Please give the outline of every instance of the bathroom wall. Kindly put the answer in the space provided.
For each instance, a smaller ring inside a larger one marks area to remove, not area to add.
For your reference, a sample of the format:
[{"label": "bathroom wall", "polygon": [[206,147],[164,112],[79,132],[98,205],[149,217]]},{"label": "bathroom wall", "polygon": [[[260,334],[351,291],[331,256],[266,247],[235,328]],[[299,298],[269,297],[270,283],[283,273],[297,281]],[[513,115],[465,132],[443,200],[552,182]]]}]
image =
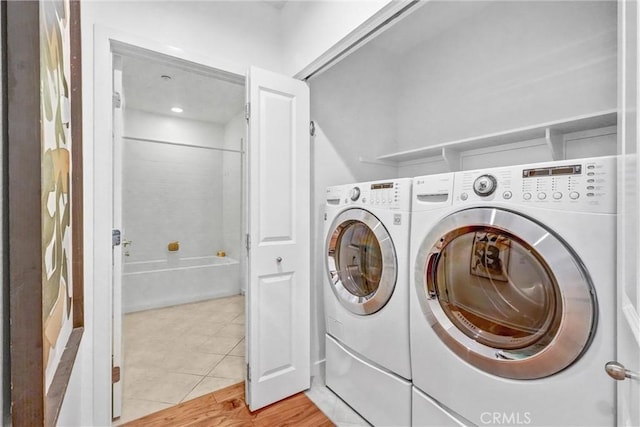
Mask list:
[{"label": "bathroom wall", "polygon": [[[222,215],[224,227],[222,239],[223,243],[222,249],[226,251],[228,256],[240,260],[244,255],[244,249],[239,242],[241,241],[242,223],[243,219],[241,214],[244,190],[242,186],[242,168],[243,154],[238,152],[224,152],[222,156],[222,191],[224,203]],[[243,111],[241,112],[225,125],[223,131],[223,146],[228,149],[242,151],[246,135],[246,122]]]},{"label": "bathroom wall", "polygon": [[[224,127],[219,125],[150,114],[134,110],[125,110],[123,154],[123,238],[134,242],[127,250],[131,255],[125,258],[125,263],[164,260],[170,261],[179,258],[211,256],[223,247],[223,199],[222,168],[223,152],[186,146],[163,144],[149,140],[156,140],[210,147],[224,147]],[[180,241],[180,251],[172,252],[167,251],[167,244],[173,241]]]},{"label": "bathroom wall", "polygon": [[[240,261],[240,283],[242,292],[246,292],[246,252],[243,233],[245,220],[245,211],[242,207],[244,202],[245,192],[243,185],[243,177],[244,173],[243,164],[245,157],[245,153],[224,152],[222,163],[222,189],[224,204],[222,213],[224,226],[223,233],[223,247],[228,256]],[[242,111],[224,126],[224,148],[244,151],[246,136],[246,120]]]},{"label": "bathroom wall", "polygon": [[[228,295],[241,289],[238,277],[240,266],[237,262],[223,267],[225,275],[213,268],[196,267],[211,264],[211,257],[221,250],[226,252],[228,260],[240,257],[241,207],[241,155],[237,152],[209,149],[204,147],[239,150],[242,127],[228,126],[154,114],[125,108],[123,140],[123,195],[122,199],[123,239],[131,241],[131,245],[125,248],[123,286],[123,311],[129,312]],[[168,243],[179,241],[179,251],[168,251]],[[186,276],[185,266],[189,268],[191,276]]]}]

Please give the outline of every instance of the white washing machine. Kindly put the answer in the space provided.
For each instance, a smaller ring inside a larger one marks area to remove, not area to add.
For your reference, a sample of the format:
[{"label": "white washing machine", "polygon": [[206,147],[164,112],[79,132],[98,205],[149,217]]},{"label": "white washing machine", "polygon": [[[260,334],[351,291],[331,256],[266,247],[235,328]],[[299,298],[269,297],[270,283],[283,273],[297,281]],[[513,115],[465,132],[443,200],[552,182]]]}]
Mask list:
[{"label": "white washing machine", "polygon": [[605,373],[604,364],[615,359],[616,160],[613,156],[455,173],[453,182],[436,184],[433,177],[414,178],[411,251],[411,350],[413,385],[413,422],[414,426],[447,424],[566,426],[615,426],[614,381]]},{"label": "white washing machine", "polygon": [[411,179],[397,179],[386,181],[360,183],[327,188],[326,193],[325,224],[325,253],[326,280],[324,290],[326,329],[326,385],[369,422],[374,425],[410,425],[411,409],[411,372],[409,348],[409,268],[408,262],[411,192]]}]

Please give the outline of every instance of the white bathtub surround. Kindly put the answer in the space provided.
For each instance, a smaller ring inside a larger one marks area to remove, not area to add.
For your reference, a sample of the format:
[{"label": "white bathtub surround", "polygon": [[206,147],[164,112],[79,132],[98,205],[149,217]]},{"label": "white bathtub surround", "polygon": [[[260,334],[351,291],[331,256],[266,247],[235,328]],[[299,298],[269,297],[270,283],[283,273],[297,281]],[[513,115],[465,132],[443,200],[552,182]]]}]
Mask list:
[{"label": "white bathtub surround", "polygon": [[[125,250],[123,282],[123,309],[125,313],[240,294],[242,247],[241,139],[244,135],[244,121],[235,117],[227,124],[210,123],[160,115],[126,108],[123,154],[123,239],[131,242]],[[167,244],[179,241],[179,251],[168,251]],[[225,251],[226,257],[213,256],[220,251]]]},{"label": "white bathtub surround", "polygon": [[127,313],[205,300],[215,298],[225,297],[241,294],[239,261],[228,257],[211,256],[181,259],[169,257],[166,261],[153,261],[129,263],[124,265],[123,280],[123,311]]},{"label": "white bathtub surround", "polygon": [[245,365],[244,322],[244,297],[238,295],[231,297],[140,312],[126,315],[124,320],[123,415],[115,424],[120,424],[217,390],[244,380]]},{"label": "white bathtub surround", "polygon": [[[152,261],[167,258],[167,243],[174,241],[180,241],[180,250],[177,254],[180,258],[213,255],[219,250],[226,250],[223,246],[223,176],[222,172],[224,151],[211,149],[215,147],[224,148],[224,128],[218,125],[155,115],[134,110],[125,112],[125,135],[123,147],[123,238],[134,242],[128,249],[129,255],[124,262]],[[167,129],[163,137],[157,129]]]}]

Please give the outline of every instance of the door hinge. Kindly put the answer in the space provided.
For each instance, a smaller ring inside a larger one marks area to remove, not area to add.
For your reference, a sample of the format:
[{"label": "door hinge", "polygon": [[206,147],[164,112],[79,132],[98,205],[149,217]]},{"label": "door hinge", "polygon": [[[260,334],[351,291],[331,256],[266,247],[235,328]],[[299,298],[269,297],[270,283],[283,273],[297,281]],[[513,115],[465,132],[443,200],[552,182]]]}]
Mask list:
[{"label": "door hinge", "polygon": [[311,136],[315,136],[316,132],[315,122],[314,121],[310,121],[309,129],[310,135]]},{"label": "door hinge", "polygon": [[112,247],[119,246],[121,243],[121,231],[118,229],[112,229]]},{"label": "door hinge", "polygon": [[250,118],[251,111],[250,107],[250,103],[246,103],[245,106],[245,119],[248,121]]},{"label": "door hinge", "polygon": [[113,95],[113,107],[116,108],[121,108],[121,97],[120,93],[116,92],[114,92]]},{"label": "door hinge", "polygon": [[112,369],[112,384],[114,384],[120,381],[120,367],[118,366],[113,366]]},{"label": "door hinge", "polygon": [[246,381],[249,382],[251,381],[250,365],[247,362],[246,367]]},{"label": "door hinge", "polygon": [[250,249],[250,247],[251,241],[249,232],[248,234],[247,232],[246,237],[246,247],[248,253]]}]

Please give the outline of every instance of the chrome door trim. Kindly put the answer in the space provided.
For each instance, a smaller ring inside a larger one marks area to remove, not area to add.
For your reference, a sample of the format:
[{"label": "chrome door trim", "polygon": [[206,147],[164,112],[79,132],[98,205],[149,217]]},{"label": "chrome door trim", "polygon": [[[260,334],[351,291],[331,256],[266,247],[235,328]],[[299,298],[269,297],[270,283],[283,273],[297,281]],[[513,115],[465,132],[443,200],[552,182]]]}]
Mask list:
[{"label": "chrome door trim", "polygon": [[[481,370],[501,377],[524,380],[547,377],[564,369],[580,358],[591,343],[597,324],[597,303],[595,290],[585,267],[575,252],[559,236],[542,224],[519,213],[497,208],[478,207],[458,211],[449,215],[436,224],[423,239],[415,261],[415,287],[422,311],[431,327],[448,348],[464,360]],[[455,230],[474,226],[489,226],[519,237],[541,255],[554,276],[561,295],[562,320],[552,341],[541,350],[524,358],[509,358],[508,352],[476,342],[458,329],[446,315],[432,289],[428,288],[426,271],[435,256],[447,245],[446,236]]]},{"label": "chrome door trim", "polygon": [[[392,240],[386,228],[378,218],[368,211],[357,208],[342,211],[333,221],[327,234],[325,245],[325,265],[329,280],[329,285],[339,302],[349,311],[358,315],[371,315],[384,307],[391,297],[395,288],[397,277],[397,261],[395,248]],[[381,250],[383,267],[378,288],[373,294],[363,297],[354,295],[346,289],[337,272],[335,260],[331,254],[335,248],[331,248],[332,237],[339,232],[342,224],[355,221],[363,223],[374,233]]]}]

